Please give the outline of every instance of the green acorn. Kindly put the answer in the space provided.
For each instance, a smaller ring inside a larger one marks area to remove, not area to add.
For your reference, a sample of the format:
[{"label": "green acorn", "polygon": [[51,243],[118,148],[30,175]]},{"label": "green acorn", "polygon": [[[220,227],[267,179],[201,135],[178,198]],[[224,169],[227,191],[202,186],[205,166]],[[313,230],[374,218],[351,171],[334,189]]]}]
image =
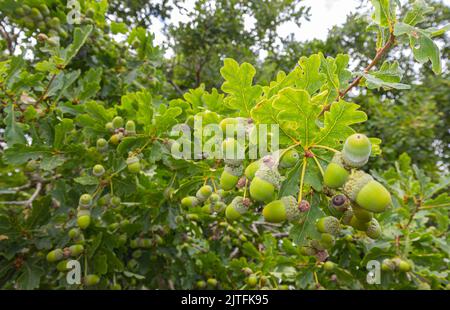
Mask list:
[{"label": "green acorn", "polygon": [[326,261],[323,266],[324,270],[329,272],[334,270],[336,268],[336,264],[330,261]]},{"label": "green acorn", "polygon": [[112,122],[107,122],[105,125],[105,129],[110,132],[113,132],[114,130],[114,126]]},{"label": "green acorn", "polygon": [[80,196],[79,201],[79,206],[84,207],[90,207],[92,203],[92,196],[89,194],[84,194]]},{"label": "green acorn", "polygon": [[84,284],[87,286],[93,286],[99,283],[100,281],[100,277],[94,274],[89,274],[91,275],[87,275],[84,279]]},{"label": "green acorn", "polygon": [[316,255],[317,251],[314,247],[308,246],[302,246],[300,249],[300,253],[305,256],[312,256]]},{"label": "green acorn", "polygon": [[251,276],[250,274],[246,280],[247,283],[249,287],[254,287],[258,284],[257,283],[258,280],[256,275],[252,274]]},{"label": "green acorn", "polygon": [[258,161],[254,161],[248,165],[245,170],[245,175],[248,180],[252,180],[254,177],[256,172],[259,170],[260,166],[260,162]]},{"label": "green acorn", "polygon": [[106,140],[102,138],[99,138],[96,143],[96,146],[97,150],[102,152],[108,149],[108,144]]},{"label": "green acorn", "polygon": [[71,256],[74,257],[78,256],[85,251],[83,245],[73,245],[69,247],[70,253]]},{"label": "green acorn", "polygon": [[51,28],[56,29],[60,28],[61,25],[60,20],[58,17],[53,17],[53,19],[52,17],[48,23]]},{"label": "green acorn", "polygon": [[235,187],[239,180],[239,178],[242,174],[242,167],[235,167],[227,165],[224,169],[220,178],[220,185],[223,190],[227,191],[231,190]]},{"label": "green acorn", "polygon": [[67,266],[68,260],[63,260],[61,261],[57,264],[56,269],[61,272],[64,272],[69,270],[69,268]]},{"label": "green acorn", "polygon": [[289,168],[294,167],[297,163],[300,157],[298,153],[295,149],[290,149],[284,153],[280,160],[280,167],[285,168]]},{"label": "green acorn", "polygon": [[396,266],[393,260],[387,258],[383,260],[382,263],[381,267],[382,271],[394,271],[396,268]]},{"label": "green acorn", "polygon": [[369,139],[363,134],[357,133],[348,137],[345,142],[342,153],[344,162],[349,166],[356,168],[361,167],[366,164],[368,160],[371,153],[371,143]]},{"label": "green acorn", "polygon": [[370,222],[371,221],[373,217],[373,213],[370,212],[356,205],[355,205],[352,207],[353,211],[353,215],[357,218],[359,222],[364,223]]},{"label": "green acorn", "polygon": [[227,206],[224,202],[220,201],[216,202],[213,206],[213,211],[219,213],[225,210]]},{"label": "green acorn", "polygon": [[207,278],[207,284],[212,287],[216,287],[218,285],[218,281],[217,280],[213,278],[209,278],[208,280]]},{"label": "green acorn", "polygon": [[32,8],[31,11],[30,16],[33,20],[38,21],[44,20],[43,19],[43,17],[40,11],[36,8]]},{"label": "green acorn", "polygon": [[213,190],[211,186],[207,185],[204,185],[197,191],[196,196],[198,200],[202,202],[208,199],[212,193]]},{"label": "green acorn", "polygon": [[40,12],[44,15],[47,16],[50,14],[50,11],[46,4],[40,4],[39,7]]},{"label": "green acorn", "polygon": [[343,188],[344,194],[361,207],[369,211],[376,213],[383,212],[391,203],[391,198],[390,194],[383,185],[373,179],[373,177],[363,171],[355,170],[352,173]]},{"label": "green acorn", "polygon": [[243,197],[239,196],[236,196],[232,201],[226,208],[225,213],[227,219],[231,221],[233,221],[238,219],[242,217],[242,215],[248,211],[248,208],[245,206]]},{"label": "green acorn", "polygon": [[338,188],[344,185],[347,180],[349,176],[349,174],[347,170],[338,164],[333,162],[331,162],[327,167],[325,171],[323,179],[326,186],[330,188]]},{"label": "green acorn", "polygon": [[369,226],[369,223],[367,222],[362,222],[358,220],[359,219],[354,216],[353,216],[350,221],[349,225],[353,227],[355,229],[361,231],[366,231]]},{"label": "green acorn", "polygon": [[48,253],[46,258],[48,262],[55,262],[59,261],[64,258],[64,253],[62,249],[57,249],[53,250]]},{"label": "green acorn", "polygon": [[297,199],[292,196],[284,196],[280,200],[276,200],[271,202],[265,206],[262,212],[264,217],[267,222],[278,223],[284,222],[286,220],[290,221],[294,221],[299,220],[301,214],[303,213],[299,211],[298,206]]},{"label": "green acorn", "polygon": [[116,133],[118,134],[113,134],[110,138],[110,140],[109,140],[111,144],[115,145],[119,144],[123,137],[123,134],[121,133]]},{"label": "green acorn", "polygon": [[220,200],[220,196],[216,193],[212,193],[209,198],[209,200],[213,203],[215,203],[219,201]]},{"label": "green acorn", "polygon": [[69,230],[68,234],[69,238],[74,239],[75,239],[80,236],[81,233],[79,229],[75,228],[73,228]]},{"label": "green acorn", "polygon": [[119,207],[121,203],[121,198],[117,196],[112,196],[110,199],[110,203],[112,207]]},{"label": "green acorn", "polygon": [[411,264],[405,260],[402,259],[398,257],[394,258],[392,260],[395,265],[396,269],[397,270],[401,272],[407,272],[411,270],[412,268]]},{"label": "green acorn", "polygon": [[344,225],[350,225],[351,220],[354,216],[353,214],[353,210],[350,206],[344,213],[342,216],[341,220]]},{"label": "green acorn", "polygon": [[82,229],[86,229],[90,224],[91,220],[90,211],[88,210],[79,210],[77,216],[77,222],[78,226]]},{"label": "green acorn", "polygon": [[198,289],[204,289],[206,286],[206,282],[202,280],[198,280],[200,281],[197,281],[196,285]]},{"label": "green acorn", "polygon": [[139,158],[136,156],[132,156],[127,158],[126,162],[128,170],[130,173],[134,173],[135,174],[140,172],[141,171],[141,167]]},{"label": "green acorn", "polygon": [[256,172],[255,176],[250,185],[250,194],[253,199],[257,201],[263,202],[267,202],[272,200],[275,194],[275,190],[279,188],[280,184],[281,177],[279,173],[276,169],[272,169],[264,165],[263,164],[257,172]]},{"label": "green acorn", "polygon": [[220,127],[223,133],[226,137],[233,137],[237,135],[238,134],[244,134],[244,132],[240,133],[241,132],[238,133],[239,130],[245,130],[245,126],[248,122],[249,121],[245,118],[237,117],[239,118],[226,118],[222,120],[219,124]]},{"label": "green acorn", "polygon": [[340,225],[339,220],[334,217],[330,216],[326,216],[328,217],[323,217],[317,220],[316,225],[317,230],[322,233],[328,233],[332,235],[336,235],[339,233],[340,229]]},{"label": "green acorn", "polygon": [[323,246],[325,249],[329,249],[333,247],[335,244],[335,240],[334,236],[328,233],[322,233],[320,242]]},{"label": "green acorn", "polygon": [[191,207],[195,207],[195,206],[199,205],[200,201],[194,196],[186,196],[188,197],[184,197],[181,201],[181,204],[182,206],[187,208]]},{"label": "green acorn", "polygon": [[127,136],[131,136],[136,135],[136,129],[135,122],[132,120],[127,121],[127,122],[125,126],[125,131]]},{"label": "green acorn", "polygon": [[105,172],[105,168],[100,164],[98,164],[93,167],[93,175],[97,177],[99,177],[103,176]]},{"label": "green acorn", "polygon": [[369,223],[366,231],[366,235],[371,238],[374,239],[378,239],[381,235],[381,227],[378,222],[375,218],[372,218]]},{"label": "green acorn", "polygon": [[118,116],[116,116],[112,121],[113,127],[114,129],[118,129],[123,127],[124,123],[124,121],[122,117]]}]

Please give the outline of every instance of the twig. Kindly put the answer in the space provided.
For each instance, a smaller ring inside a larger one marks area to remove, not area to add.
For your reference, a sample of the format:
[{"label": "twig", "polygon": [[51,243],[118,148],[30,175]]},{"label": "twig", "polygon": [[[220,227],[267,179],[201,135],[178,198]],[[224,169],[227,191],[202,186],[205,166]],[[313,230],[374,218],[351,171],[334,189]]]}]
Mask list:
[{"label": "twig", "polygon": [[56,77],[56,74],[53,74],[42,95],[41,96],[34,105],[36,106],[45,99],[46,95],[47,95],[50,88]]},{"label": "twig", "polygon": [[289,233],[285,232],[281,233],[276,233],[272,234],[273,237],[278,238],[288,237],[289,235]]},{"label": "twig", "polygon": [[[395,37],[393,33],[391,32],[389,38],[387,42],[382,48],[378,50],[374,58],[373,59],[366,68],[363,69],[364,73],[368,73],[385,55],[395,43]],[[335,101],[338,101],[344,97],[348,92],[359,84],[363,77],[364,76],[360,75],[354,80],[353,81],[344,91],[340,92]],[[332,103],[331,103],[324,106],[321,112],[321,116],[326,110],[327,112],[330,108]]]},{"label": "twig", "polygon": [[229,257],[229,259],[231,259],[235,257],[239,252],[239,248],[237,247],[235,247],[233,251],[231,253]]},{"label": "twig", "polygon": [[170,79],[166,80],[172,85],[179,95],[183,96],[183,92],[179,86],[174,82]]},{"label": "twig", "polygon": [[5,25],[4,27],[3,23],[0,23],[2,30],[0,30],[1,35],[2,35],[7,43],[7,47],[10,54],[11,55],[15,54],[14,53],[14,50],[13,43],[11,38],[6,30]]},{"label": "twig", "polygon": [[42,183],[40,182],[36,184],[36,189],[35,191],[29,199],[24,201],[0,201],[0,204],[15,205],[23,205],[26,207],[31,207],[33,201],[36,199],[40,192],[42,188]]},{"label": "twig", "polygon": [[274,227],[280,227],[283,225],[279,224],[266,222],[255,222],[252,224],[257,225],[271,226]]}]

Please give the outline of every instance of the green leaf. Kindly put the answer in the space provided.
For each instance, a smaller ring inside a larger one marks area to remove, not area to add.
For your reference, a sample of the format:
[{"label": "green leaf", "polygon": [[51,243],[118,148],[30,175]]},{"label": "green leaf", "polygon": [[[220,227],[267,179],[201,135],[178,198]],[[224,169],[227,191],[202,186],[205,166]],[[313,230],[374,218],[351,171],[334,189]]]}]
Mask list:
[{"label": "green leaf", "polygon": [[103,254],[96,254],[94,257],[93,261],[95,273],[98,274],[102,275],[106,274],[108,270],[108,266],[107,255]]},{"label": "green leaf", "polygon": [[226,105],[233,109],[239,110],[241,116],[250,116],[251,110],[256,104],[257,99],[259,98],[262,92],[262,87],[258,85],[252,86],[253,81],[256,71],[252,65],[248,63],[244,63],[240,66],[235,60],[228,58],[224,59],[224,66],[219,70],[225,81],[222,86],[222,90],[229,95],[224,101]]},{"label": "green leaf", "polygon": [[113,34],[117,34],[120,33],[124,34],[128,32],[128,27],[126,23],[120,22],[111,22],[110,27],[111,25],[111,31]]},{"label": "green leaf", "polygon": [[393,25],[395,21],[396,17],[395,15],[396,9],[396,5],[395,1],[391,0],[371,0],[372,4],[373,5],[375,10],[372,16],[373,21],[382,27],[388,27]]},{"label": "green leaf", "polygon": [[390,82],[382,78],[377,77],[373,74],[363,73],[362,75],[365,79],[366,84],[368,89],[378,89],[383,88],[388,90],[389,89],[401,89],[403,90],[412,88],[410,87],[412,86],[406,84],[394,82]]},{"label": "green leaf", "polygon": [[63,118],[60,123],[55,126],[55,135],[53,144],[54,148],[58,149],[62,147],[63,146],[65,142],[66,134],[68,133],[74,129],[73,120],[71,119]]},{"label": "green leaf", "polygon": [[22,55],[18,56],[13,56],[10,61],[9,64],[6,77],[4,82],[9,89],[25,66],[26,64],[24,57],[25,57],[25,50],[22,50]]},{"label": "green leaf", "polygon": [[[338,74],[336,73],[337,67],[336,61],[334,58],[328,57],[325,59],[324,55],[320,52],[321,62],[321,69],[324,73],[326,77],[327,84],[326,84],[328,92],[327,97],[328,95],[327,103],[331,103],[338,97],[340,88],[340,82]],[[325,85],[321,87],[321,91],[325,90]]]},{"label": "green leaf", "polygon": [[39,199],[38,199],[33,202],[32,210],[31,215],[27,218],[26,225],[29,228],[33,228],[44,224],[48,222],[50,215],[50,210],[52,201],[51,196],[46,196]]},{"label": "green leaf", "polygon": [[85,102],[86,100],[91,98],[95,96],[100,89],[100,84],[102,77],[103,72],[102,68],[92,68],[86,72],[83,77],[79,80],[78,85],[74,92],[73,98],[75,98],[81,102]]},{"label": "green leaf", "polygon": [[359,109],[359,105],[341,100],[331,105],[330,111],[325,112],[324,117],[324,126],[321,128],[319,133],[313,142],[315,144],[332,146],[336,146],[348,136],[354,133],[354,130],[349,126],[351,125],[363,122],[367,120],[367,116],[364,112],[357,110]]},{"label": "green leaf", "polygon": [[404,23],[396,23],[394,31],[394,35],[399,36],[405,34],[409,36],[410,42],[410,46],[413,52],[415,58],[418,62],[423,63],[427,62],[428,60],[431,61],[432,66],[432,70],[437,74],[441,74],[441,65],[440,52],[438,47],[431,38],[429,33],[418,28],[408,25]]},{"label": "green leaf", "polygon": [[40,266],[39,268],[39,264],[29,262],[25,262],[21,269],[22,271],[18,278],[17,279],[17,284],[20,289],[27,290],[32,290],[38,288],[40,283],[40,278],[44,275],[44,271]]},{"label": "green leaf", "polygon": [[79,184],[84,185],[98,185],[99,183],[99,182],[98,178],[91,176],[83,176],[75,178],[74,177],[74,181]]},{"label": "green leaf", "polygon": [[155,124],[154,126],[156,129],[157,134],[161,134],[165,132],[173,126],[178,123],[177,119],[176,119],[182,112],[182,110],[178,107],[173,107],[166,110],[165,110],[163,114],[155,117]]},{"label": "green leaf", "polygon": [[67,66],[69,64],[73,57],[75,57],[78,52],[83,45],[84,45],[86,41],[93,29],[93,25],[87,25],[80,28],[80,27],[75,28],[74,31],[73,37],[74,37],[73,41],[66,49],[62,51],[61,56],[64,60],[64,66]]},{"label": "green leaf", "polygon": [[52,152],[51,148],[41,145],[34,145],[30,146],[19,144],[7,149],[6,149],[4,154],[4,158],[7,163],[15,165],[19,165],[25,163],[29,160],[33,159],[37,159],[40,157],[47,155],[51,156]]},{"label": "green leaf", "polygon": [[316,118],[322,109],[319,106],[312,103],[308,91],[291,88],[286,88],[279,92],[279,95],[273,100],[273,107],[280,111],[277,117],[280,125],[286,132],[294,134],[294,138],[302,143],[303,146],[309,146],[311,142],[314,138],[318,131],[318,128],[315,122]]},{"label": "green leaf", "polygon": [[308,57],[301,57],[297,65],[301,68],[301,76],[297,82],[296,81],[296,86],[303,89],[307,90],[310,95],[311,95],[321,88],[326,80],[326,74],[320,73],[321,61],[321,57],[319,54],[315,54]]},{"label": "green leaf", "polygon": [[13,104],[11,104],[5,109],[6,111],[6,116],[4,120],[6,126],[5,131],[5,136],[8,146],[12,146],[15,144],[25,144],[26,142],[25,136],[23,131],[22,129],[16,121],[15,113]]},{"label": "green leaf", "polygon": [[413,4],[411,9],[407,11],[407,12],[403,20],[403,23],[408,24],[412,26],[414,26],[424,21],[425,20],[425,16],[433,11],[433,8],[428,5],[425,1],[421,0],[416,0]]},{"label": "green leaf", "polygon": [[308,212],[308,213],[304,222],[300,224],[294,224],[292,228],[289,233],[289,234],[293,241],[295,243],[299,246],[303,246],[307,244],[310,239],[320,239],[320,232],[317,231],[315,224],[317,219],[318,219],[326,215],[319,206],[313,205]]}]

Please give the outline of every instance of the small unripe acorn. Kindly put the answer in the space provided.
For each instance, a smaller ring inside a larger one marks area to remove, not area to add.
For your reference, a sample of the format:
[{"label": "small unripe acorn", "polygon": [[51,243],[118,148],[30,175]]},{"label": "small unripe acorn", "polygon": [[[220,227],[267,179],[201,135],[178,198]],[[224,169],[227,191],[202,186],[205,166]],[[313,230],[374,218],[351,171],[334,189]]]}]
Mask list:
[{"label": "small unripe acorn", "polygon": [[255,287],[257,284],[258,279],[257,279],[256,275],[253,274],[248,277],[246,283],[247,281],[248,286],[253,287]]},{"label": "small unripe acorn", "polygon": [[327,167],[325,171],[323,179],[324,179],[324,183],[327,187],[332,188],[338,188],[344,185],[349,176],[349,174],[347,170],[338,164],[333,162],[331,162]]},{"label": "small unripe acorn", "polygon": [[236,128],[239,122],[239,119],[237,118],[224,118],[219,124],[220,127],[224,135],[228,137],[234,137],[236,133]]},{"label": "small unripe acorn", "polygon": [[114,130],[114,126],[112,122],[107,122],[105,125],[105,129],[110,132],[113,132]]},{"label": "small unripe acorn", "polygon": [[116,116],[112,121],[112,122],[114,129],[118,129],[123,127],[124,123],[124,121],[122,117],[118,116]]},{"label": "small unripe acorn", "polygon": [[342,153],[344,162],[349,166],[356,168],[361,167],[366,164],[369,158],[371,151],[371,143],[369,139],[363,134],[358,133],[350,136],[345,141]]},{"label": "small unripe acorn", "polygon": [[326,261],[323,266],[324,268],[324,270],[329,271],[333,271],[335,269],[336,265],[336,264],[330,261]]},{"label": "small unripe acorn", "polygon": [[197,281],[196,285],[198,289],[204,289],[206,286],[206,282],[202,280],[198,281]]},{"label": "small unripe acorn", "polygon": [[226,208],[225,213],[227,219],[231,221],[237,220],[237,219],[241,218],[243,214],[247,212],[248,208],[244,205],[243,201],[244,201],[243,197],[239,196],[236,196],[232,201]]},{"label": "small unripe acorn", "polygon": [[91,275],[87,275],[84,279],[84,284],[87,286],[92,286],[97,284],[101,281],[100,280],[99,276],[98,276],[94,274],[89,274]]},{"label": "small unripe acorn", "polygon": [[393,260],[389,259],[383,259],[381,267],[382,271],[394,271],[396,268],[396,266]]},{"label": "small unripe acorn", "polygon": [[373,217],[373,213],[370,212],[356,205],[353,205],[352,209],[353,211],[353,215],[357,218],[359,222],[363,223],[367,223],[370,222]]},{"label": "small unripe acorn", "polygon": [[73,245],[69,247],[70,253],[71,256],[74,257],[78,256],[85,251],[83,245],[76,244],[78,245]]},{"label": "small unripe acorn", "polygon": [[397,269],[401,272],[409,272],[411,269],[411,264],[408,262],[404,260],[400,259],[394,259],[394,263],[396,264]]},{"label": "small unripe acorn", "polygon": [[366,231],[366,235],[371,238],[374,239],[378,239],[381,235],[381,227],[378,222],[375,218],[372,218],[368,225],[368,227]]},{"label": "small unripe acorn", "polygon": [[43,33],[39,33],[37,36],[37,40],[42,43],[43,42],[47,41],[49,39],[47,35]]},{"label": "small unripe acorn", "polygon": [[218,285],[218,281],[217,280],[213,278],[211,278],[207,279],[207,281],[208,285],[212,287],[216,287]]},{"label": "small unripe acorn", "polygon": [[69,238],[74,239],[80,236],[80,230],[76,228],[72,228],[72,230],[71,228],[68,234]]},{"label": "small unripe acorn", "polygon": [[113,134],[110,138],[110,143],[114,145],[115,145],[119,144],[123,137],[123,134],[121,133],[116,133],[118,134]]},{"label": "small unripe acorn", "polygon": [[63,259],[64,255],[64,253],[62,249],[56,249],[54,250],[53,250],[48,253],[46,258],[48,262],[55,262],[60,260]]},{"label": "small unripe acorn", "polygon": [[317,251],[316,249],[310,246],[302,246],[300,249],[300,253],[305,256],[312,256],[316,255]]},{"label": "small unripe acorn", "polygon": [[300,157],[298,153],[295,149],[290,149],[284,153],[280,160],[280,166],[283,168],[289,168],[294,167],[297,163]]},{"label": "small unripe acorn", "polygon": [[97,150],[102,151],[103,151],[107,150],[108,146],[108,144],[106,140],[102,138],[99,138],[96,143],[96,146]]},{"label": "small unripe acorn", "polygon": [[187,208],[192,207],[194,207],[200,204],[200,202],[196,197],[192,196],[186,196],[188,197],[184,197],[181,201],[181,204],[182,206]]},{"label": "small unripe acorn", "polygon": [[216,193],[212,193],[209,198],[209,200],[213,203],[215,203],[219,201],[220,200],[220,196]]},{"label": "small unripe acorn", "polygon": [[56,269],[61,272],[64,272],[68,270],[67,264],[68,262],[68,260],[63,260],[61,261],[57,264]]},{"label": "small unripe acorn", "polygon": [[298,208],[300,212],[306,212],[310,210],[310,204],[307,200],[303,200],[299,203]]},{"label": "small unripe acorn", "polygon": [[333,247],[335,244],[335,240],[334,236],[328,233],[322,233],[320,242],[323,246],[325,249],[329,249]]},{"label": "small unripe acorn", "polygon": [[85,207],[89,207],[92,203],[92,196],[89,194],[84,194],[80,196],[79,201],[79,205]]},{"label": "small unripe acorn", "polygon": [[350,202],[348,198],[344,195],[342,194],[338,194],[334,196],[333,196],[330,203],[331,207],[335,208],[338,211],[345,211],[349,208],[350,204]]},{"label": "small unripe acorn", "polygon": [[128,157],[126,161],[127,165],[128,171],[132,173],[139,173],[141,169],[140,161],[138,157],[136,156],[130,156],[132,157]]},{"label": "small unripe acorn", "polygon": [[135,123],[133,120],[128,120],[125,127],[126,133],[126,135],[131,136],[136,134],[136,130]]},{"label": "small unripe acorn", "polygon": [[100,164],[98,164],[93,167],[93,175],[97,177],[99,177],[103,176],[105,172],[105,168]]},{"label": "small unripe acorn", "polygon": [[349,224],[351,226],[355,229],[361,231],[366,231],[369,226],[369,223],[367,222],[365,223],[360,221],[354,216],[352,216],[352,217]]},{"label": "small unripe acorn", "polygon": [[292,196],[284,196],[280,200],[276,200],[271,202],[265,206],[262,213],[264,217],[267,222],[278,223],[282,222],[286,220],[290,221],[294,221],[299,219],[302,213],[298,208],[298,206],[296,198]]},{"label": "small unripe acorn", "polygon": [[253,199],[257,201],[264,202],[266,202],[272,200],[274,196],[275,190],[275,184],[270,181],[269,182],[269,178],[265,178],[264,175],[259,173],[261,170],[259,170],[256,174],[250,185],[250,194]]},{"label": "small unripe acorn", "polygon": [[248,165],[245,170],[245,175],[248,180],[252,180],[254,178],[255,174],[258,170],[260,166],[260,162],[258,161],[254,161]]},{"label": "small unripe acorn", "polygon": [[77,218],[77,222],[78,226],[82,229],[85,229],[90,225],[91,219],[90,215],[82,215]]},{"label": "small unripe acorn", "polygon": [[222,189],[226,191],[231,190],[235,187],[242,173],[242,168],[240,167],[234,167],[226,165],[222,173],[220,179],[220,185]]},{"label": "small unripe acorn", "polygon": [[332,235],[336,235],[339,233],[340,229],[340,225],[339,220],[334,217],[330,216],[326,216],[328,217],[323,217],[319,219],[316,223],[316,227],[319,232],[324,233],[328,233]]},{"label": "small unripe acorn", "polygon": [[197,199],[202,202],[208,199],[212,193],[212,187],[208,185],[203,185],[205,186],[200,187],[196,194]]}]

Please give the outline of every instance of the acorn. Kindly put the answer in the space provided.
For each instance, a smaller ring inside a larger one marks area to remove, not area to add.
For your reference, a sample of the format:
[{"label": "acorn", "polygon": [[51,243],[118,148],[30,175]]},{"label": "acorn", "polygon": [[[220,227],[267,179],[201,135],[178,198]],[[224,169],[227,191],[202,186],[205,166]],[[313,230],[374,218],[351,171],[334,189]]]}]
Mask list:
[{"label": "acorn", "polygon": [[69,267],[68,269],[67,265],[69,261],[67,260],[63,260],[61,261],[57,264],[56,269],[61,272],[64,272],[69,270]]},{"label": "acorn", "polygon": [[245,175],[248,180],[252,180],[254,178],[255,174],[259,169],[260,165],[260,162],[258,161],[254,161],[248,165],[245,170]]},{"label": "acorn", "polygon": [[105,168],[100,164],[98,164],[93,167],[93,175],[97,177],[99,177],[103,176],[105,172]]},{"label": "acorn", "polygon": [[70,255],[73,257],[79,256],[80,254],[84,252],[84,248],[83,245],[76,244],[78,245],[73,245],[69,247]]},{"label": "acorn", "polygon": [[89,194],[84,194],[80,196],[79,201],[79,206],[84,207],[86,208],[91,206],[92,202],[92,196]]},{"label": "acorn", "polygon": [[204,185],[197,191],[196,196],[198,200],[202,202],[208,199],[212,193],[212,187],[208,185]]},{"label": "acorn", "polygon": [[110,199],[109,203],[110,203],[112,207],[119,207],[121,203],[121,198],[117,196],[112,196]]},{"label": "acorn", "polygon": [[264,165],[263,164],[257,172],[256,172],[255,176],[250,185],[250,195],[254,200],[262,202],[268,202],[272,200],[275,194],[275,190],[279,188],[280,184],[281,177],[279,173],[276,169],[272,169]]},{"label": "acorn", "polygon": [[336,235],[339,233],[340,229],[340,225],[339,220],[334,217],[330,216],[326,216],[321,218],[317,220],[316,225],[317,230],[322,233],[328,233],[332,235]]},{"label": "acorn", "polygon": [[345,195],[355,202],[361,207],[369,211],[376,213],[383,212],[391,203],[391,195],[383,185],[373,179],[373,177],[363,171],[355,170],[350,176],[343,189]]},{"label": "acorn", "polygon": [[106,140],[102,138],[99,138],[96,142],[96,147],[98,151],[102,152],[108,149],[108,144]]},{"label": "acorn", "polygon": [[105,125],[105,129],[110,132],[113,132],[114,130],[114,126],[112,122],[107,122]]},{"label": "acorn", "polygon": [[87,275],[84,279],[84,281],[83,281],[86,286],[92,286],[97,284],[101,281],[100,280],[99,276],[98,276],[94,274],[89,274],[91,275]]},{"label": "acorn", "polygon": [[344,211],[344,213],[341,218],[342,223],[345,225],[350,225],[351,219],[352,219],[354,215],[353,214],[353,210],[350,206],[348,209]]},{"label": "acorn", "polygon": [[366,231],[366,235],[371,238],[374,239],[378,239],[381,235],[381,227],[378,222],[375,218],[372,218],[369,223]]},{"label": "acorn", "polygon": [[297,163],[300,157],[298,152],[294,149],[290,149],[283,154],[280,160],[280,167],[285,168],[290,168],[294,167]]},{"label": "acorn", "polygon": [[79,229],[75,228],[73,228],[69,230],[68,234],[69,238],[74,239],[75,239],[80,236],[81,233]]},{"label": "acorn", "polygon": [[125,133],[127,136],[131,136],[136,135],[136,129],[135,122],[132,120],[128,120],[125,126]]},{"label": "acorn", "polygon": [[233,137],[239,134],[243,136],[244,132],[237,132],[241,130],[244,131],[245,129],[245,124],[247,123],[247,119],[239,117],[236,118],[226,118],[222,120],[219,124],[220,127],[223,133],[226,137]]},{"label": "acorn", "polygon": [[208,280],[207,278],[207,284],[212,287],[216,287],[218,285],[218,281],[217,280],[213,278],[209,278]]},{"label": "acorn", "polygon": [[369,139],[363,134],[357,133],[348,137],[345,141],[342,153],[344,162],[349,166],[356,168],[361,167],[366,164],[370,156],[371,152],[371,143]]},{"label": "acorn", "polygon": [[244,201],[243,197],[239,196],[236,196],[228,206],[226,207],[225,212],[226,218],[231,221],[237,220],[237,219],[241,218],[242,215],[248,211],[248,208],[244,205]]},{"label": "acorn", "polygon": [[258,284],[257,283],[258,280],[256,275],[253,274],[249,276],[248,277],[246,280],[248,286],[250,287],[254,287]]},{"label": "acorn", "polygon": [[356,229],[357,230],[362,231],[366,231],[369,226],[369,223],[367,222],[362,222],[358,220],[359,219],[354,216],[353,216],[350,221],[349,225]]},{"label": "acorn", "polygon": [[77,216],[77,222],[78,226],[82,229],[86,229],[90,224],[91,220],[90,211],[88,210],[79,210]]},{"label": "acorn", "polygon": [[280,200],[276,200],[271,202],[265,206],[262,212],[264,217],[267,222],[278,223],[284,222],[285,220],[292,221],[296,221],[300,219],[302,212],[298,209],[298,205],[297,200],[294,196],[284,196]]},{"label": "acorn", "polygon": [[308,246],[302,246],[300,249],[300,253],[305,256],[312,256],[316,255],[317,251],[314,247]]},{"label": "acorn", "polygon": [[53,250],[48,253],[46,258],[48,262],[54,262],[59,261],[64,258],[64,253],[62,249],[57,249]]},{"label": "acorn", "polygon": [[391,259],[386,258],[386,259],[383,260],[381,266],[382,271],[394,271],[396,268],[395,262]]},{"label": "acorn", "polygon": [[119,132],[120,133],[114,134],[110,137],[110,140],[109,140],[111,144],[115,145],[119,144],[123,137],[123,134]]},{"label": "acorn", "polygon": [[128,170],[131,173],[138,173],[141,171],[141,167],[139,158],[136,156],[132,156],[127,158],[126,162]]},{"label": "acorn", "polygon": [[200,281],[197,281],[196,285],[198,289],[204,289],[206,286],[206,282],[202,280],[198,280]]},{"label": "acorn", "polygon": [[335,239],[333,235],[328,233],[322,233],[320,242],[326,250],[334,246],[335,244]]},{"label": "acorn", "polygon": [[324,270],[329,272],[334,270],[336,268],[336,264],[330,261],[326,261],[323,266]]},{"label": "acorn", "polygon": [[184,197],[181,201],[181,204],[182,206],[187,208],[192,207],[194,207],[200,204],[200,201],[196,198],[198,197],[192,196],[186,196],[188,197]]},{"label": "acorn", "polygon": [[324,183],[327,187],[332,188],[338,188],[344,185],[347,180],[349,176],[349,174],[347,170],[338,164],[333,162],[331,162],[327,167],[326,169],[323,177]]},{"label": "acorn", "polygon": [[124,124],[124,121],[122,117],[118,116],[116,116],[112,121],[113,128],[116,129],[122,128]]},{"label": "acorn", "polygon": [[370,222],[373,217],[373,213],[366,210],[356,205],[355,204],[352,208],[353,212],[353,215],[357,218],[359,222],[364,223]]},{"label": "acorn", "polygon": [[239,180],[239,178],[242,174],[242,167],[235,167],[227,165],[226,165],[221,175],[220,180],[220,185],[222,189],[226,191],[231,190],[235,187]]}]

